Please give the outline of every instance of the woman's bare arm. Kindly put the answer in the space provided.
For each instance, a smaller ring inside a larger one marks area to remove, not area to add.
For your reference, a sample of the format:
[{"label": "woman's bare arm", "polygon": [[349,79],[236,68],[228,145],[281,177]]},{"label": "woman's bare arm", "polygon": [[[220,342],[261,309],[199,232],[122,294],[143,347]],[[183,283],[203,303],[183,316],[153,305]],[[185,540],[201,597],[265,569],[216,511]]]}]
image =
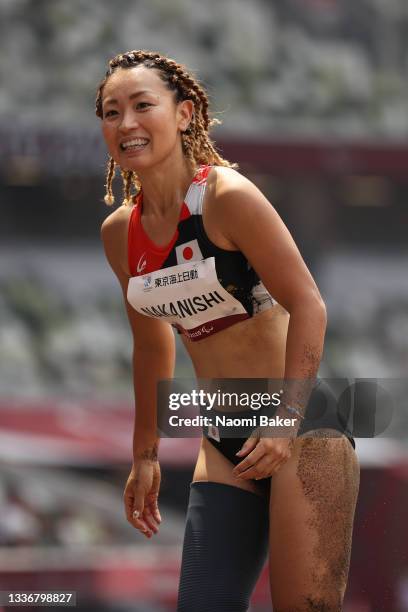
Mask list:
[{"label": "woman's bare arm", "polygon": [[133,443],[133,452],[134,460],[141,458],[157,458],[158,441],[157,434],[157,415],[156,411],[157,391],[157,382],[161,379],[172,378],[174,374],[175,354],[175,342],[173,330],[168,323],[143,316],[134,310],[128,302],[127,297],[127,290],[129,278],[127,259],[127,234],[129,210],[125,207],[121,207],[109,216],[102,225],[101,234],[106,256],[109,263],[117,277],[122,288],[129,322],[133,336],[133,372],[134,388],[136,404]]},{"label": "woman's bare arm", "polygon": [[259,275],[269,292],[290,314],[286,351],[285,372],[285,379],[312,380],[316,377],[322,355],[326,323],[326,309],[319,291],[288,230],[274,208],[262,193],[247,179],[235,171],[223,168],[217,170],[217,214],[220,225],[226,237],[243,252]]}]

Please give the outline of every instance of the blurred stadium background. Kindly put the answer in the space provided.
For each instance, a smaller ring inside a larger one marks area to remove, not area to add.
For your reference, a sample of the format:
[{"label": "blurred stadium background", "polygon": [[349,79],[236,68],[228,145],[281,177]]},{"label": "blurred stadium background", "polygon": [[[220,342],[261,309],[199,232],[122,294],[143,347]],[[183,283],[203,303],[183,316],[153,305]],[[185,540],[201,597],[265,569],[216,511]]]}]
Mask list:
[{"label": "blurred stadium background", "polygon": [[[1,74],[0,107],[0,462],[0,590],[77,590],[78,611],[159,612],[174,611],[185,509],[198,440],[162,440],[161,449],[162,476],[161,507],[164,520],[160,534],[148,542],[125,521],[122,494],[130,466],[133,410],[130,363],[131,342],[118,285],[104,259],[99,238],[99,225],[109,211],[103,203],[105,152],[93,108],[94,93],[110,56],[133,47],[159,50],[187,64],[207,86],[217,115],[224,123],[213,134],[226,158],[234,160],[270,199],[290,229],[315,276],[328,306],[329,326],[321,375],[336,377],[406,377],[408,362],[408,171],[408,3],[404,0],[221,0],[125,0],[89,2],[82,0],[0,0]],[[356,517],[351,570],[344,612],[408,612],[408,445],[403,428],[398,439],[356,440],[362,468],[361,491]],[[270,610],[266,568],[252,600],[251,612]],[[181,345],[177,350],[177,376],[193,375]]]}]

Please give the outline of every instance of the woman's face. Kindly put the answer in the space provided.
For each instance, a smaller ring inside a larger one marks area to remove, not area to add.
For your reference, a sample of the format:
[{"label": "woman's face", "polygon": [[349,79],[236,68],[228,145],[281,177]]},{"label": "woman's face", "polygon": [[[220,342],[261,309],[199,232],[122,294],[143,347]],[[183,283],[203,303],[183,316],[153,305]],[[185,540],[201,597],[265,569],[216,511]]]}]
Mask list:
[{"label": "woman's face", "polygon": [[118,165],[123,169],[140,170],[158,164],[181,147],[180,133],[188,127],[193,109],[193,103],[189,100],[175,103],[175,93],[169,90],[158,74],[157,70],[139,66],[127,69],[117,69],[109,78],[103,89],[102,100],[102,130],[110,154]]}]

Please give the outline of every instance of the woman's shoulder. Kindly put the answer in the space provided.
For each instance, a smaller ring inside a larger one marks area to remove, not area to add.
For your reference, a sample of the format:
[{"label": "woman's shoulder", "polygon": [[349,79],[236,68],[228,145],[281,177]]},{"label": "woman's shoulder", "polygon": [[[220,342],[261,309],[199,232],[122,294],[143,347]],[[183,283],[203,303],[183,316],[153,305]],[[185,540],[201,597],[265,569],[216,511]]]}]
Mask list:
[{"label": "woman's shoulder", "polygon": [[214,166],[208,176],[207,186],[208,194],[207,199],[210,207],[216,207],[218,214],[224,210],[228,214],[241,207],[247,208],[252,203],[254,199],[264,199],[263,195],[253,182],[233,168],[221,166]]},{"label": "woman's shoulder", "polygon": [[120,278],[124,274],[129,277],[127,251],[127,238],[129,225],[129,221],[133,207],[122,205],[112,212],[103,222],[101,228],[101,238],[108,261],[115,272]]},{"label": "woman's shoulder", "polygon": [[206,193],[203,203],[203,218],[206,231],[211,241],[220,247],[229,250],[239,248],[234,237],[236,232],[247,233],[248,224],[258,212],[260,205],[264,205],[261,200],[266,200],[256,186],[247,178],[235,169],[221,166],[214,166],[208,176]]},{"label": "woman's shoulder", "polygon": [[111,239],[117,235],[122,235],[123,231],[127,229],[132,211],[134,207],[126,206],[127,205],[122,205],[116,209],[105,218],[101,226],[101,235],[103,240],[107,239]]},{"label": "woman's shoulder", "polygon": [[233,168],[225,166],[213,166],[208,176],[208,181],[207,179],[208,186],[216,187],[218,192],[225,192],[241,188],[247,185],[253,184],[248,179],[237,170]]}]

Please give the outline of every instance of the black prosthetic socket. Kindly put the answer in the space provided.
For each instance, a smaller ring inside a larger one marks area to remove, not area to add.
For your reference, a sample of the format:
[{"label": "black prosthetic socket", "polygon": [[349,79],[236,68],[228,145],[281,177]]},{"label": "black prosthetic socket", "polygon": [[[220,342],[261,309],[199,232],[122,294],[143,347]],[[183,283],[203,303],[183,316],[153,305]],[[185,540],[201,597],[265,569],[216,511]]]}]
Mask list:
[{"label": "black prosthetic socket", "polygon": [[268,501],[253,493],[228,484],[201,481],[191,483],[185,530],[177,612],[246,612],[249,606],[249,600],[266,559],[268,547]]}]

